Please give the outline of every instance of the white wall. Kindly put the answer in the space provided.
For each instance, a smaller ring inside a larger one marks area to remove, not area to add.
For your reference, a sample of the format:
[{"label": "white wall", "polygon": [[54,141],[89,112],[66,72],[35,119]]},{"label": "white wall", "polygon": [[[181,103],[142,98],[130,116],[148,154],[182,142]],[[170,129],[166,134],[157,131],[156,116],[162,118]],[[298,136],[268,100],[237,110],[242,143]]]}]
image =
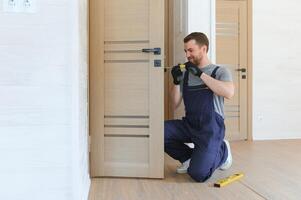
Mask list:
[{"label": "white wall", "polygon": [[254,139],[273,139],[296,138],[301,138],[300,114],[301,112],[301,52],[301,28],[300,24],[301,20],[301,16],[300,12],[301,2],[297,0],[283,1],[261,0],[253,0],[253,94],[253,133]]},{"label": "white wall", "polygon": [[215,1],[209,0],[188,0],[188,33],[195,32],[202,32],[206,34],[209,40],[209,50],[208,54],[211,61],[214,63],[216,59],[215,56]]},{"label": "white wall", "polygon": [[86,199],[89,183],[89,178],[87,172],[86,115],[82,114],[86,112],[86,107],[81,107],[87,95],[83,92],[87,87],[84,77],[86,73],[86,57],[79,57],[85,52],[79,52],[86,43],[80,43],[79,27],[84,24],[79,22],[79,2],[71,0],[48,0],[38,1],[38,10],[35,14],[7,13],[2,12],[2,0],[0,0],[0,89],[1,93],[0,104],[0,199],[11,200],[69,200]]}]

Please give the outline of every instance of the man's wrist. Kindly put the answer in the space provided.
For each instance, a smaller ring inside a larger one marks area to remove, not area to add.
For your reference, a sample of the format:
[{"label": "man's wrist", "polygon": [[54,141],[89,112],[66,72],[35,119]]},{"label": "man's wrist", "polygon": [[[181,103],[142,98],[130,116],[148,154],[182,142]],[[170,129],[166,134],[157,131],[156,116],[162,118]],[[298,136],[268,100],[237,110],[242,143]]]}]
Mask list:
[{"label": "man's wrist", "polygon": [[200,79],[201,77],[203,74],[203,73],[204,72],[200,71],[199,75]]}]

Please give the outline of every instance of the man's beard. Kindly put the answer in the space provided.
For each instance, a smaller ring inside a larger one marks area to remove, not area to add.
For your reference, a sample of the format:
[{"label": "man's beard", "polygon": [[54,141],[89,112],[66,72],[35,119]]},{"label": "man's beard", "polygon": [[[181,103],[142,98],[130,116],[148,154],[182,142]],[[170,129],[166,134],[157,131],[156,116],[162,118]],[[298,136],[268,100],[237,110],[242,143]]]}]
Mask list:
[{"label": "man's beard", "polygon": [[197,65],[197,67],[200,63],[200,59],[197,58],[193,58],[188,60],[195,65]]}]

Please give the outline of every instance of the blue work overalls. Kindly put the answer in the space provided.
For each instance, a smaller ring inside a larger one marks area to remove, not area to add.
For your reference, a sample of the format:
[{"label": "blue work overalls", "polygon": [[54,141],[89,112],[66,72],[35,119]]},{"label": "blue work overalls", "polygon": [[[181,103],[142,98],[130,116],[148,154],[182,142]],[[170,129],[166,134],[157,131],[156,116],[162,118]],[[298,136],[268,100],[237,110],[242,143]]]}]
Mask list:
[{"label": "blue work overalls", "polygon": [[[206,85],[190,86],[188,85],[189,73],[187,70],[184,75],[183,90],[183,97],[185,108],[185,116],[180,120],[171,120],[165,121],[164,130],[164,146],[165,152],[173,158],[180,161],[182,163],[191,158],[190,165],[188,169],[188,173],[195,181],[202,182],[208,179],[218,167],[226,161],[227,156],[227,147],[223,141],[225,132],[224,118],[214,111],[213,93]],[[211,77],[215,78],[218,67],[216,67],[212,72]],[[194,143],[194,148],[192,149],[183,143]]]}]

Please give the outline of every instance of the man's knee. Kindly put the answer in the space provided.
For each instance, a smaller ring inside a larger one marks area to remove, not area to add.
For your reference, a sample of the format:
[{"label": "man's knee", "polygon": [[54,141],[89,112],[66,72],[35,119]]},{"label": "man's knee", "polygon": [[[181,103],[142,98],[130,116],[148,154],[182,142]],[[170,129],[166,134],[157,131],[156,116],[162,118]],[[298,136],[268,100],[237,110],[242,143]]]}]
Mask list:
[{"label": "man's knee", "polygon": [[[192,157],[192,161],[190,166],[188,169],[188,173],[195,181],[199,182],[203,182],[207,180],[212,174],[214,170],[213,171],[214,163],[214,156],[213,156],[209,153],[205,153],[201,150],[200,149],[196,149],[193,156]],[[200,151],[199,153],[197,152]]]},{"label": "man's knee", "polygon": [[189,167],[187,173],[188,171],[188,173],[191,177],[193,179],[198,182],[205,182],[209,177],[210,179],[211,174],[212,174],[210,170],[204,170],[191,167]]}]

